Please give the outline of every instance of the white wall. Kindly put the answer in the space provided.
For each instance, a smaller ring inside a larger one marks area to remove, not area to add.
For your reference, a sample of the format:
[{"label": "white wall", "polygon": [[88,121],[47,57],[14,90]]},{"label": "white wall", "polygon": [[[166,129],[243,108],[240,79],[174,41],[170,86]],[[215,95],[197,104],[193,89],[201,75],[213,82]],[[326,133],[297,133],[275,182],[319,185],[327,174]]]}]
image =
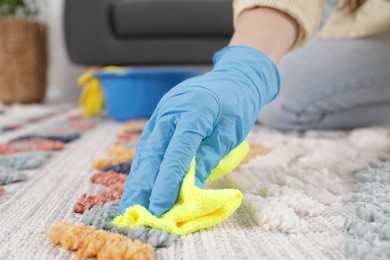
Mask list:
[{"label": "white wall", "polygon": [[74,65],[70,62],[66,52],[63,24],[63,20],[64,0],[46,0],[45,7],[41,16],[41,20],[46,21],[48,26],[48,49],[49,57],[48,80],[48,90],[46,100],[49,102],[60,102],[64,101],[69,102],[77,102],[78,97],[81,89],[77,84],[77,77],[87,69],[84,67]]}]

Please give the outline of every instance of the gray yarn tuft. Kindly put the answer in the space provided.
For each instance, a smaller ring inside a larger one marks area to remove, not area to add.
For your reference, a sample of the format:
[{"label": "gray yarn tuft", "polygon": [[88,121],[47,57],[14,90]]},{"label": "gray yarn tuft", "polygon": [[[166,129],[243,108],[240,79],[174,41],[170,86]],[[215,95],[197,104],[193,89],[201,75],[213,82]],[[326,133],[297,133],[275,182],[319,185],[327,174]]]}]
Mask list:
[{"label": "gray yarn tuft", "polygon": [[0,185],[4,185],[15,182],[23,181],[27,179],[27,176],[18,171],[25,170],[30,170],[35,169],[39,167],[51,157],[52,153],[53,152],[39,151],[32,152],[18,153],[0,156]]},{"label": "gray yarn tuft", "polygon": [[39,167],[51,157],[52,153],[53,152],[41,151],[33,151],[35,152],[30,152],[18,153],[0,156],[0,167],[7,168],[11,168],[15,170],[26,170],[35,169]]},{"label": "gray yarn tuft", "polygon": [[27,176],[22,173],[16,171],[9,168],[0,167],[0,185],[6,185],[11,183],[23,181],[27,179]]},{"label": "gray yarn tuft", "polygon": [[390,259],[390,157],[386,156],[381,156],[377,162],[370,163],[368,167],[354,172],[358,182],[353,193],[348,196],[353,208],[352,212],[354,216],[349,217],[344,223],[344,227],[355,239],[342,242],[341,249],[347,259]]},{"label": "gray yarn tuft", "polygon": [[176,240],[177,236],[173,234],[170,234],[165,231],[146,227],[122,228],[115,227],[112,223],[113,219],[119,214],[119,202],[108,202],[101,206],[95,206],[89,210],[86,210],[82,216],[81,222],[86,225],[91,225],[97,229],[101,229],[109,231],[115,233],[121,234],[126,236],[133,240],[139,240],[143,242],[147,243],[156,248],[167,247],[171,246]]}]

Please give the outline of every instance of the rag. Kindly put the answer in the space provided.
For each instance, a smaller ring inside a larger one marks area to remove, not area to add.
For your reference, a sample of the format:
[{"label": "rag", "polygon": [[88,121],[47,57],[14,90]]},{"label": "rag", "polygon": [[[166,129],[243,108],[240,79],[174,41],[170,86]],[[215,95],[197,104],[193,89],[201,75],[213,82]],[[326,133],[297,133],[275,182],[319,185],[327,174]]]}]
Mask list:
[{"label": "rag", "polygon": [[[79,77],[78,84],[82,86],[83,90],[80,98],[79,103],[82,109],[82,113],[84,117],[89,117],[93,116],[102,111],[104,104],[103,96],[102,92],[98,78],[94,77],[93,71],[88,71]],[[123,67],[112,66],[108,66],[103,68],[103,70],[108,71],[119,70]]]},{"label": "rag", "polygon": [[[179,235],[183,235],[207,228],[223,221],[231,215],[240,205],[242,198],[242,193],[236,189],[230,189],[208,190],[199,188],[195,184],[195,158],[194,158],[183,180],[176,204],[168,211],[159,218],[150,213],[145,207],[138,205],[128,207],[123,215],[118,216],[113,220],[113,224],[118,227],[123,227],[146,226],[162,230]],[[249,145],[244,141],[223,158],[215,169],[211,173],[205,183],[213,181],[235,170],[246,156],[249,150]]]}]

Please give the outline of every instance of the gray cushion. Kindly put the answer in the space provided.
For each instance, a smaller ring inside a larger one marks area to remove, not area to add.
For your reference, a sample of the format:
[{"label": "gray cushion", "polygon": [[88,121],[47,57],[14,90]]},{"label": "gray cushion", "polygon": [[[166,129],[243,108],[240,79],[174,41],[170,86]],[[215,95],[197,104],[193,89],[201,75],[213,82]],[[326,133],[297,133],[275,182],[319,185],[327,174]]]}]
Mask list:
[{"label": "gray cushion", "polygon": [[114,33],[121,37],[223,37],[227,37],[231,36],[233,32],[232,19],[232,0],[121,0],[113,3],[111,13]]}]

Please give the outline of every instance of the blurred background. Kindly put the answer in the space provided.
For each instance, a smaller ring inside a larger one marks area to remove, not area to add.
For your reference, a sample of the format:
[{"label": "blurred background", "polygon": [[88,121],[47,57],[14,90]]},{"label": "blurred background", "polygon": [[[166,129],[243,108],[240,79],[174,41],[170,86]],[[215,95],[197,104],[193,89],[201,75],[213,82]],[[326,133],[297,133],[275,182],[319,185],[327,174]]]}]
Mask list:
[{"label": "blurred background", "polygon": [[[14,52],[17,47],[11,47],[11,38],[15,38],[15,42],[23,43],[24,49],[29,45],[28,40],[16,36],[19,30],[19,36],[33,29],[16,30],[6,28],[17,27],[10,19],[24,20],[37,22],[46,27],[47,39],[47,47],[42,47],[43,43],[38,44],[36,52],[40,53],[41,60],[45,59],[41,51],[47,51],[46,89],[45,102],[53,103],[64,102],[76,102],[80,94],[81,88],[77,86],[77,78],[88,69],[98,66],[116,65],[140,67],[168,67],[177,66],[184,67],[188,66],[204,68],[208,68],[213,53],[227,44],[233,31],[232,20],[232,4],[230,0],[207,1],[184,1],[174,2],[170,1],[86,0],[1,0],[0,42],[3,47],[1,59],[3,61],[1,65],[8,68],[8,80],[2,85],[11,85],[12,77],[19,77],[11,67],[16,61]],[[42,71],[31,74],[41,74],[40,79],[32,79],[27,82],[39,80],[42,82],[44,76]],[[30,61],[37,66],[42,68],[44,64],[36,65],[36,61]],[[7,91],[17,93],[9,86]],[[10,6],[15,8],[14,12],[10,12]],[[36,35],[31,35],[31,39],[36,39]],[[10,96],[15,97],[11,92]],[[22,52],[26,50],[16,50]]]},{"label": "blurred background", "polygon": [[71,101],[75,102],[80,94],[81,89],[77,85],[77,78],[85,71],[87,67],[82,65],[78,65],[71,62],[67,53],[66,49],[64,33],[64,12],[65,0],[43,0],[39,2],[42,12],[39,17],[39,20],[46,24],[48,28],[48,73],[47,77],[48,81],[48,91],[46,100],[49,102],[67,102]]},{"label": "blurred background", "polygon": [[[23,39],[17,36],[24,33],[22,27],[27,27],[28,25],[23,24],[18,27],[15,21],[11,26],[11,19],[17,21],[34,21],[46,27],[46,35],[42,36],[47,43],[45,47],[41,41],[38,48],[47,53],[47,65],[46,76],[42,76],[47,78],[45,102],[58,102],[75,101],[80,93],[80,89],[77,85],[77,77],[85,70],[85,66],[81,66],[76,64],[72,64],[67,54],[63,32],[64,20],[64,0],[42,0],[30,1],[8,0],[0,0],[1,14],[0,19],[2,19],[0,26],[1,29],[0,40],[2,48],[1,54],[3,70],[10,70],[9,65],[11,63],[16,64],[21,62],[15,61],[16,57],[11,57],[16,53],[21,53],[20,56],[26,56],[27,49],[33,46],[24,46],[11,47],[20,43],[26,45],[32,45],[22,41]],[[13,75],[3,75],[3,81],[7,78],[7,82],[3,82],[11,85]],[[3,92],[10,91],[11,86],[7,86],[8,89],[2,89]],[[32,27],[24,30],[33,31]],[[41,82],[40,85],[45,85],[45,82]],[[39,66],[46,66],[43,63]],[[10,40],[14,37],[14,41]],[[10,29],[6,30],[7,26]]]}]

